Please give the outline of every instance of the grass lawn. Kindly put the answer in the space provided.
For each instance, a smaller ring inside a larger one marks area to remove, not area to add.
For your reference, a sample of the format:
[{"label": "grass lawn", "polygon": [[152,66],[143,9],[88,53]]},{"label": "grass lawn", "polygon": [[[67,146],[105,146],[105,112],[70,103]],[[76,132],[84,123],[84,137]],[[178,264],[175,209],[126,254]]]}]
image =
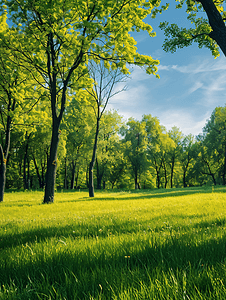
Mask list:
[{"label": "grass lawn", "polygon": [[88,192],[56,192],[54,204],[42,205],[43,192],[24,192],[6,193],[4,202],[0,204],[0,299],[65,299],[69,300],[114,299],[170,299],[186,300],[193,299],[226,299],[226,187],[218,187],[213,190],[209,188],[198,188],[155,190],[146,190],[135,192],[96,192],[96,198],[88,198]]}]

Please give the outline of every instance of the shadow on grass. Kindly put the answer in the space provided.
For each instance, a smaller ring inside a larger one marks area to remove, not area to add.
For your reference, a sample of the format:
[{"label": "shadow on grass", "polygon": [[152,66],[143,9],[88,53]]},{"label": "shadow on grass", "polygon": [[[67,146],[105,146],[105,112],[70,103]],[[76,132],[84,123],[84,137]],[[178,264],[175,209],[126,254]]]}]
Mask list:
[{"label": "shadow on grass", "polygon": [[[161,198],[178,197],[190,195],[195,194],[203,194],[210,193],[213,191],[209,188],[207,189],[179,189],[181,190],[176,189],[170,190],[172,189],[150,190],[139,190],[137,193],[136,191],[130,192],[125,192],[125,196],[124,197],[124,192],[119,193],[114,196],[113,197],[108,195],[108,193],[103,192],[102,196],[88,197],[81,197],[80,199],[70,200],[66,202],[70,202],[91,201],[104,201],[125,200],[139,200],[144,199]],[[225,189],[221,188],[223,189],[216,189],[215,192],[225,192]],[[62,200],[57,200],[57,202],[61,203],[66,201]]]},{"label": "shadow on grass", "polygon": [[[224,218],[214,220],[211,222],[198,222],[193,221],[188,225],[181,225],[180,220],[183,222],[186,216],[182,215],[165,215],[163,214],[159,217],[151,218],[151,228],[148,219],[144,222],[134,219],[125,219],[123,222],[121,219],[109,214],[109,216],[104,218],[104,221],[101,216],[95,216],[95,220],[89,219],[79,219],[72,220],[70,224],[44,227],[32,229],[18,233],[8,234],[7,232],[0,236],[0,249],[4,250],[23,245],[35,243],[40,243],[52,238],[60,239],[61,237],[66,238],[92,238],[98,236],[105,239],[109,234],[118,236],[122,234],[136,234],[144,231],[148,233],[152,232],[154,233],[173,230],[177,231],[180,230],[186,230],[190,227],[195,228],[199,227],[222,226],[226,224],[226,219]],[[169,224],[168,220],[173,218],[177,220],[176,224]],[[197,215],[191,215],[187,218],[190,220],[197,218]],[[203,218],[207,215],[203,214],[198,217]]]},{"label": "shadow on grass", "polygon": [[[58,254],[56,253],[51,257],[42,257],[37,260],[33,260],[22,266],[16,266],[12,267],[7,261],[0,271],[0,280],[2,285],[13,284],[17,289],[17,299],[92,299],[101,295],[101,299],[113,299],[119,293],[129,288],[134,288],[139,289],[141,282],[148,285],[151,281],[162,280],[161,275],[164,273],[170,275],[174,274],[178,291],[183,295],[183,275],[186,271],[187,281],[190,277],[196,282],[191,283],[191,288],[199,290],[199,292],[207,295],[210,291],[214,292],[214,286],[208,275],[207,269],[221,265],[225,261],[226,253],[226,241],[225,237],[218,239],[213,239],[206,241],[200,241],[200,243],[195,245],[191,242],[194,236],[191,234],[185,237],[181,237],[177,239],[171,237],[163,244],[152,238],[145,240],[127,241],[117,245],[113,248],[111,243],[106,241],[105,249],[102,242],[96,242],[92,249],[87,247],[87,251],[75,252],[66,250]],[[225,273],[222,269],[222,274],[218,274],[217,277]]]}]

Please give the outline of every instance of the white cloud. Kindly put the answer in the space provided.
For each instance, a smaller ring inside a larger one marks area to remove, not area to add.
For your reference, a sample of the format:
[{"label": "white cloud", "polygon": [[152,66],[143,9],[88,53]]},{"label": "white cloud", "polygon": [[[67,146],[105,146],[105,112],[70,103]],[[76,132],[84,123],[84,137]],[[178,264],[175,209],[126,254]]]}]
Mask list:
[{"label": "white cloud", "polygon": [[163,70],[168,71],[170,70],[171,66],[165,66],[160,64],[158,67],[158,70],[161,71]]},{"label": "white cloud", "polygon": [[178,127],[185,135],[192,134],[195,136],[201,133],[202,133],[202,129],[205,125],[206,121],[209,117],[210,116],[209,112],[204,115],[201,119],[202,120],[197,120],[194,115],[190,112],[184,110],[178,109],[180,110],[168,110],[160,114],[159,118],[162,125],[163,125],[169,130],[174,126]]},{"label": "white cloud", "polygon": [[[201,59],[199,58],[195,61],[187,65],[171,65],[166,66],[166,71],[167,70],[171,69],[177,71],[181,73],[190,74],[209,73],[211,72],[226,71],[226,61],[224,57],[217,58],[216,60],[213,60],[212,56],[211,58],[205,59]],[[162,66],[163,71],[165,66]]]},{"label": "white cloud", "polygon": [[198,81],[194,83],[194,85],[189,88],[187,92],[189,94],[193,93],[199,89],[203,87],[203,83],[199,81]]}]

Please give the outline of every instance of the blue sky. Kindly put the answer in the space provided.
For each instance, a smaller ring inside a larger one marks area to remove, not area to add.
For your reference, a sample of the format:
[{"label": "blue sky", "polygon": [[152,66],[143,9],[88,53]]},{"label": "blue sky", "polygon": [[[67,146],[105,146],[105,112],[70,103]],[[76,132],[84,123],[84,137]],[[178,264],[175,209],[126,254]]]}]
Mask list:
[{"label": "blue sky", "polygon": [[160,59],[159,71],[160,79],[156,79],[154,75],[147,75],[144,71],[139,68],[134,68],[131,78],[127,83],[127,91],[120,93],[111,99],[109,104],[108,109],[113,108],[126,118],[133,117],[140,120],[143,114],[150,114],[159,118],[161,123],[169,130],[175,125],[186,135],[190,133],[197,136],[201,131],[215,107],[226,105],[226,60],[223,54],[215,60],[207,48],[198,49],[197,43],[187,48],[180,49],[174,54],[163,52],[162,47],[164,38],[164,34],[158,27],[159,22],[167,20],[171,23],[176,23],[181,26],[185,27],[187,23],[185,11],[175,9],[174,0],[168,10],[154,20],[148,17],[146,20],[153,28],[158,35],[154,38],[149,37],[147,33],[141,32],[134,35],[136,40],[139,53],[147,55],[151,55],[154,59]]}]

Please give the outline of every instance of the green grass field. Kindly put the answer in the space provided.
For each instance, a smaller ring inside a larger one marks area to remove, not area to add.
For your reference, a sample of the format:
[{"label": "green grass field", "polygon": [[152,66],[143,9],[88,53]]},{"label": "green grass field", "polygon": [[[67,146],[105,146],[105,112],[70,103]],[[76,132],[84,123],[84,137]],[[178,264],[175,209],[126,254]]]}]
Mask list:
[{"label": "green grass field", "polygon": [[43,196],[42,192],[30,192],[6,193],[4,202],[0,204],[0,299],[72,299],[170,299],[186,300],[193,299],[226,299],[226,188],[218,187],[213,190],[209,188],[198,188],[125,192],[108,192],[97,193],[94,199],[88,198],[87,192],[75,192],[55,193],[55,204],[45,205],[41,204]]}]

